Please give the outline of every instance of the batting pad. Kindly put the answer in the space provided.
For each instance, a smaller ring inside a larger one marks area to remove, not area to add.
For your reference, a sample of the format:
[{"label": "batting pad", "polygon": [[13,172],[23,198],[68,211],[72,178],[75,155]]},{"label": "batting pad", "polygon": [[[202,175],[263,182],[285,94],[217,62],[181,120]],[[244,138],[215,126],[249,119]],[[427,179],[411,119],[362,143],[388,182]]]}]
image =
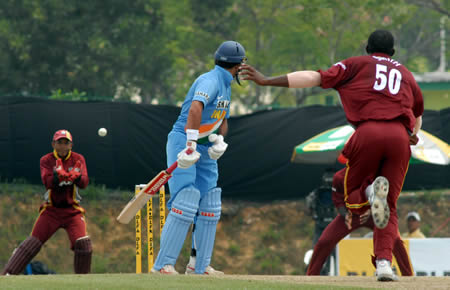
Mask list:
[{"label": "batting pad", "polygon": [[210,190],[203,198],[200,203],[194,234],[195,243],[197,255],[195,269],[195,273],[200,274],[204,274],[206,268],[210,263],[212,255],[216,233],[216,229],[221,213],[221,188],[216,187]]},{"label": "batting pad", "polygon": [[188,230],[193,221],[199,207],[200,191],[192,187],[181,189],[172,204],[171,210],[165,222],[161,236],[160,250],[154,265],[154,270],[159,270],[166,265],[175,265],[175,264],[185,240]]}]

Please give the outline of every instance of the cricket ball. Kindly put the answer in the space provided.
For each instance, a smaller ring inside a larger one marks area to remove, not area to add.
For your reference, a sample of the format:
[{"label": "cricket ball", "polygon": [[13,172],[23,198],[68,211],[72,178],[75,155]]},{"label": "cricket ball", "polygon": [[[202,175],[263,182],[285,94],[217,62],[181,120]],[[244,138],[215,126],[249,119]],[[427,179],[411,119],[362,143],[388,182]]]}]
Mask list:
[{"label": "cricket ball", "polygon": [[103,137],[107,135],[107,129],[105,128],[100,128],[98,131],[98,135],[101,137]]}]

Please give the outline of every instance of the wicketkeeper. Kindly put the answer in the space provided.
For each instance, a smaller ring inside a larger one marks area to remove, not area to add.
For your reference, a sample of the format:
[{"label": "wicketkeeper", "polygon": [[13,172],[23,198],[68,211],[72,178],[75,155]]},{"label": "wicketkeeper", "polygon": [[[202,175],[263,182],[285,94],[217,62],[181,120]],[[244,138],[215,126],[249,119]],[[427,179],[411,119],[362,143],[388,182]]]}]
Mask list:
[{"label": "wicketkeeper", "polygon": [[78,274],[85,274],[90,272],[92,251],[91,241],[86,231],[85,211],[80,205],[79,188],[85,189],[89,182],[85,159],[82,155],[72,151],[73,142],[71,133],[66,130],[59,130],[54,134],[52,144],[54,151],[45,155],[40,159],[40,168],[42,181],[46,188],[45,201],[40,208],[38,217],[34,225],[31,235],[16,248],[1,274],[6,275],[17,275],[22,273],[27,265],[38,253],[43,245],[58,229],[63,228],[68,234],[74,255],[74,271]]}]

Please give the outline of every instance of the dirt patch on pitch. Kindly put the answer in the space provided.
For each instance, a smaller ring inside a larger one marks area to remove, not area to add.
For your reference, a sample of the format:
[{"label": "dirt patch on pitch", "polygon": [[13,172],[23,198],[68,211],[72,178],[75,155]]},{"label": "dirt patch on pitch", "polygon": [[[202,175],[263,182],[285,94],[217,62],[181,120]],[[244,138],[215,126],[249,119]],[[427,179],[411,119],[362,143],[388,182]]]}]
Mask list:
[{"label": "dirt patch on pitch", "polygon": [[450,289],[450,277],[400,277],[400,280],[395,282],[380,282],[376,281],[375,277],[350,277],[352,276],[345,277],[323,276],[280,276],[246,275],[225,275],[224,278],[227,279],[252,280],[258,280],[280,282],[307,285],[319,285],[340,286],[344,287],[346,286],[368,288],[379,288],[402,289]]}]

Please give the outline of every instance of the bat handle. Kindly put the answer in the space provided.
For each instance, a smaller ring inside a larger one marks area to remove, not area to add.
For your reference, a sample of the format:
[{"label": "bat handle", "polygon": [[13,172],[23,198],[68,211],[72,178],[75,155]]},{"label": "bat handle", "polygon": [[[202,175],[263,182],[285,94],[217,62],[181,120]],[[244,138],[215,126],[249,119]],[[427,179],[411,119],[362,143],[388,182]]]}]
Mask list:
[{"label": "bat handle", "polygon": [[[165,171],[169,174],[170,174],[177,168],[178,164],[178,162],[176,161]],[[188,155],[192,153],[194,150],[192,148],[188,148],[188,150],[186,152]]]},{"label": "bat handle", "polygon": [[167,169],[166,170],[167,173],[170,174],[177,168],[178,162],[176,161]]}]

